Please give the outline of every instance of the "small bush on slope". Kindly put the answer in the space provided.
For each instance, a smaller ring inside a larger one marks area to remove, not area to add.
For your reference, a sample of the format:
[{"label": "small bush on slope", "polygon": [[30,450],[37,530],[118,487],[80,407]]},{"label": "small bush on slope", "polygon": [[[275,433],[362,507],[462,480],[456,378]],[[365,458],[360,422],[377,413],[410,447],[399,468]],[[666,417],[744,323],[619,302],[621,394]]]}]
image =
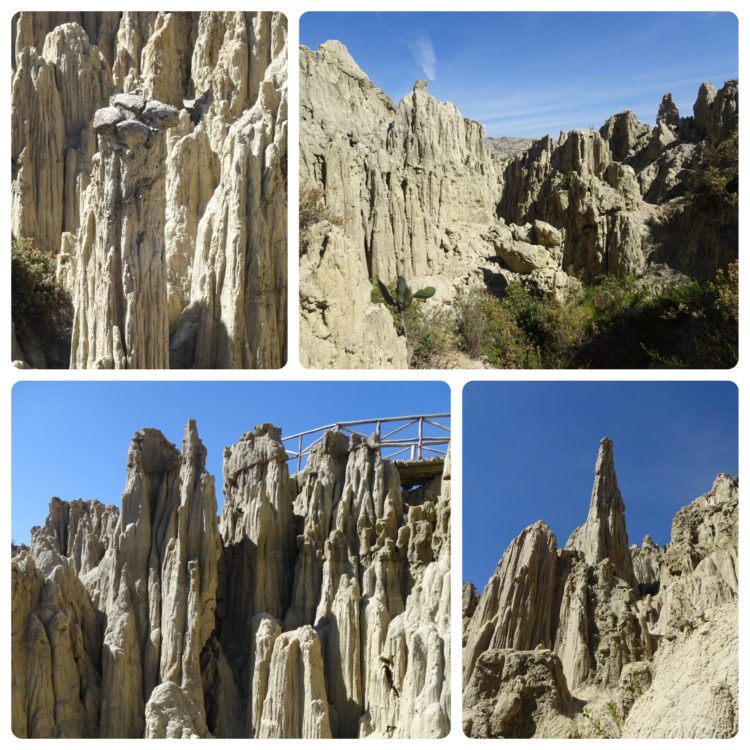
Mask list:
[{"label": "small bush on slope", "polygon": [[299,215],[299,229],[301,234],[313,225],[321,221],[327,221],[337,226],[342,226],[343,222],[342,218],[333,214],[325,204],[325,194],[323,190],[318,188],[300,188]]},{"label": "small bush on slope", "polygon": [[452,332],[452,322],[450,314],[447,310],[435,307],[426,308],[422,302],[409,307],[404,314],[405,330],[410,361],[410,367],[420,369],[436,369],[445,367],[445,357],[455,346],[455,339]]},{"label": "small bush on slope", "polygon": [[[399,310],[393,302],[397,297],[397,282],[387,285],[376,281],[372,285],[370,297],[372,303],[385,305],[391,313],[398,333],[406,337],[409,360],[409,367],[417,369],[426,369],[441,368],[445,366],[444,356],[456,347],[452,334],[453,325],[449,312],[437,307],[425,308],[424,301],[435,293],[433,288],[427,288],[433,293],[425,297],[412,296],[409,303],[403,310]],[[389,295],[387,300],[384,291]]]},{"label": "small bush on slope", "polygon": [[510,305],[481,290],[472,290],[458,300],[456,306],[455,330],[459,347],[472,358],[486,360],[492,367],[514,369],[521,368],[528,369],[540,367],[539,356],[529,332],[523,328],[519,321],[526,321],[531,329],[536,325],[536,311],[533,304],[526,304],[515,298]]},{"label": "small bush on slope", "polygon": [[73,318],[73,309],[69,295],[55,277],[55,263],[51,256],[37,249],[28,240],[13,240],[11,248],[11,279],[12,289],[11,296],[12,318],[19,341],[30,336],[34,337],[45,351],[67,338]]}]

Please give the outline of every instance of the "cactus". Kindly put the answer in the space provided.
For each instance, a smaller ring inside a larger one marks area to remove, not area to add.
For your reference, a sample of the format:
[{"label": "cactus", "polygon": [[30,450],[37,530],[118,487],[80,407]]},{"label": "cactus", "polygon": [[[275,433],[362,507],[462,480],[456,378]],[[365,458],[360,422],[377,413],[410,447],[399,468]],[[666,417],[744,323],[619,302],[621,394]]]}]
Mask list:
[{"label": "cactus", "polygon": [[433,296],[436,291],[434,287],[426,287],[415,292],[412,292],[403,276],[399,275],[397,279],[395,298],[386,285],[380,280],[377,281],[378,287],[385,303],[392,307],[401,314],[409,307],[414,299],[427,299]]},{"label": "cactus", "polygon": [[406,335],[406,322],[404,313],[411,305],[414,299],[428,299],[434,295],[436,291],[434,287],[426,287],[415,292],[411,290],[403,276],[398,275],[395,291],[395,295],[389,290],[388,286],[378,279],[377,286],[384,302],[392,309],[397,316],[398,323],[397,332],[401,335]]}]

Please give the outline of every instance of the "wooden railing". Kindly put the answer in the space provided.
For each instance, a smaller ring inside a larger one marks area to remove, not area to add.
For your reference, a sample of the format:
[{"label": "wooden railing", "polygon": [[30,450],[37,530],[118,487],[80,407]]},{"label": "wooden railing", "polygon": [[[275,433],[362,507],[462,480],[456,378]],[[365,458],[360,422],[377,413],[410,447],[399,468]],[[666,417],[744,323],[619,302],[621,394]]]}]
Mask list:
[{"label": "wooden railing", "polygon": [[450,442],[450,413],[438,414],[416,415],[338,422],[291,435],[282,438],[289,460],[296,460],[296,470],[300,471],[305,465],[311,449],[322,441],[326,432],[337,431],[369,438],[371,434],[378,432],[382,458],[390,460],[422,461],[445,456]]}]

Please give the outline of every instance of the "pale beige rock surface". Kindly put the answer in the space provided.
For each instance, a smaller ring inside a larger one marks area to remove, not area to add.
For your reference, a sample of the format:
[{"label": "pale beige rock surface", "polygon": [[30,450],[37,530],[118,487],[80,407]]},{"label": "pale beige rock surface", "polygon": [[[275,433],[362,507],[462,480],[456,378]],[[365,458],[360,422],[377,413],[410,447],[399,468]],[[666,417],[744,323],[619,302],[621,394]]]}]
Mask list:
[{"label": "pale beige rock surface", "polygon": [[[86,13],[20,13],[14,24],[15,45],[12,104],[12,235],[58,257],[58,277],[72,297],[76,318],[72,329],[71,368],[161,368],[170,367],[280,368],[286,359],[286,227],[287,57],[285,16],[279,13],[90,12]],[[44,357],[33,357],[33,342],[20,339],[21,360],[45,367]]]},{"label": "pale beige rock surface", "polygon": [[596,565],[606,558],[610,560],[617,576],[632,586],[635,580],[625,524],[625,508],[618,484],[614,464],[613,445],[611,440],[605,438],[601,441],[596,463],[594,483],[588,516],[584,525],[574,530],[565,547],[581,552],[589,565]]},{"label": "pale beige rock surface", "polygon": [[114,95],[110,106],[94,113],[93,126],[99,148],[92,159],[93,167],[90,184],[81,197],[81,223],[76,247],[73,332],[71,346],[71,367],[79,369],[163,369],[169,366],[166,270],[164,264],[164,211],[165,197],[163,167],[166,151],[163,130],[177,124],[178,111],[173,107],[132,95]]},{"label": "pale beige rock surface", "polygon": [[695,174],[704,168],[705,149],[729,136],[737,126],[737,81],[729,81],[718,92],[706,84],[699,91],[694,117],[681,117],[670,97],[664,99],[655,128],[640,122],[629,110],[611,116],[599,130],[578,130],[521,144],[511,137],[508,148],[485,136],[482,124],[464,118],[454,105],[433,98],[422,80],[397,104],[372,83],[340,41],[326,41],[316,50],[300,47],[300,124],[301,246],[301,359],[307,367],[403,367],[398,323],[388,320],[384,304],[371,305],[365,294],[377,279],[392,285],[400,274],[416,289],[429,285],[437,291],[424,310],[442,309],[451,320],[458,297],[476,287],[500,295],[511,280],[562,304],[580,295],[582,282],[590,283],[603,275],[648,277],[665,266],[704,280],[736,257],[736,236],[711,222],[686,199]]},{"label": "pale beige rock surface", "polygon": [[[282,14],[258,14],[242,32],[248,39],[237,33],[224,39],[218,63],[241,60],[240,70],[230,69],[229,79],[238,83],[230,89],[225,78],[212,80],[213,107],[218,104],[217,96],[231,97],[222,101],[215,119],[206,125],[210,141],[218,140],[217,129],[221,127],[221,146],[217,153],[220,170],[218,183],[195,229],[189,303],[177,321],[172,342],[172,365],[207,368],[280,368],[286,360],[286,291],[287,209],[286,186],[287,139],[287,64],[286,21]],[[245,108],[240,107],[247,78],[257,76],[259,65],[264,65],[262,79],[253,81],[245,95]]]},{"label": "pale beige rock surface", "polygon": [[358,368],[371,367],[401,369],[408,367],[407,350],[404,338],[397,335],[390,312],[382,305],[374,304],[370,298],[370,285],[364,262],[352,252],[348,240],[341,230],[327,222],[320,222],[310,229],[305,250],[300,259],[300,327],[301,359],[303,366],[321,368]]},{"label": "pale beige rock surface", "polygon": [[[411,92],[397,106],[369,80],[340,42],[328,41],[316,51],[300,48],[301,112],[300,184],[303,194],[322,192],[326,212],[342,226],[327,234],[313,224],[309,241],[305,239],[301,261],[302,362],[313,367],[405,367],[405,342],[399,342],[386,307],[369,303],[369,279],[392,283],[400,273],[410,280],[440,274],[444,255],[440,246],[444,230],[457,221],[488,225],[494,218],[494,193],[497,181],[482,125],[462,117],[454,105],[430,97],[425,81],[418,81]],[[354,289],[361,296],[352,312],[350,297]],[[324,258],[330,244],[337,260]],[[337,313],[338,308],[346,307],[348,315]],[[333,282],[329,268],[336,263]]]},{"label": "pale beige rock surface", "polygon": [[52,500],[45,526],[34,528],[30,547],[13,549],[12,722],[18,736],[51,737],[247,738],[442,737],[450,730],[450,460],[437,462],[428,479],[403,488],[397,465],[380,457],[379,437],[329,432],[312,451],[305,469],[291,477],[280,431],[268,423],[255,428],[223,451],[224,506],[218,518],[213,478],[205,471],[206,451],[192,422],[187,424],[181,452],[153,428],[136,433],[129,450],[122,510],[96,502]]},{"label": "pale beige rock surface", "polygon": [[602,439],[597,460],[592,498],[587,522],[576,530],[564,550],[557,549],[554,536],[541,521],[527,528],[512,542],[477,602],[465,585],[464,660],[463,725],[471,737],[629,737],[714,738],[735,736],[738,721],[737,566],[738,484],[736,478],[720,473],[710,491],[676,513],[669,544],[661,549],[648,535],[641,546],[628,549],[623,500],[617,486],[611,440]]}]

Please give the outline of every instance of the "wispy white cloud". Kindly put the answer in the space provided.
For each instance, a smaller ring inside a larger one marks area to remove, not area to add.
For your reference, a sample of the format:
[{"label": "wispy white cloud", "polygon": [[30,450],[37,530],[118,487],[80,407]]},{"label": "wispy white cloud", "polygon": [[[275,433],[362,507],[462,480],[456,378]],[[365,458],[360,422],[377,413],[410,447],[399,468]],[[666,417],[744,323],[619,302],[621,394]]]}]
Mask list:
[{"label": "wispy white cloud", "polygon": [[421,69],[426,78],[430,81],[435,81],[437,73],[437,60],[432,40],[425,34],[421,34],[409,43],[409,48],[414,60]]}]

